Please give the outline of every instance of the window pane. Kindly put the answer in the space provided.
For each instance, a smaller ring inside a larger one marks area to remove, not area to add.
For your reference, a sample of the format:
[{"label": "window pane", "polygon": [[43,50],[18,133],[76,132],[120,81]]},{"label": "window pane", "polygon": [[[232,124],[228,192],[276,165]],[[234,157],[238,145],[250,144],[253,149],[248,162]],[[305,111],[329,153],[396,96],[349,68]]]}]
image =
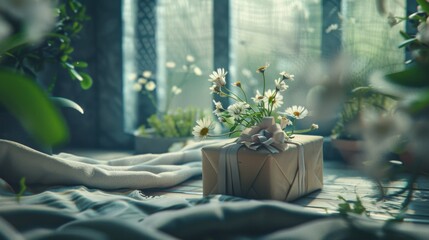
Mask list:
[{"label": "window pane", "polygon": [[[367,68],[368,70],[383,69],[386,71],[391,71],[403,67],[404,56],[404,52],[397,47],[402,40],[398,30],[404,30],[404,22],[393,27],[390,27],[387,20],[387,16],[381,16],[377,11],[375,1],[348,0],[344,0],[342,6],[342,26],[344,49],[347,53],[351,54],[355,60],[355,64],[359,65],[362,68]],[[392,0],[390,1],[385,1],[387,11],[392,13],[395,16],[405,16],[405,7],[406,1],[400,1]]]},{"label": "window pane", "polygon": [[[306,70],[312,62],[320,57],[321,51],[321,3],[317,0],[275,0],[269,1],[247,0],[231,0],[231,21],[232,49],[233,53],[231,70],[233,78],[242,81],[247,92],[253,96],[256,87],[260,87],[261,82],[260,77],[254,70],[266,63],[271,63],[270,67],[267,71],[267,83],[272,84],[268,87],[273,88],[272,83],[274,79],[280,77],[279,72],[286,71],[293,73],[299,77],[299,73]],[[304,92],[289,91],[287,96],[288,106],[291,100],[303,103],[302,101],[305,96]],[[296,88],[298,84],[294,84],[290,87]]]},{"label": "window pane", "polygon": [[[183,92],[175,97],[170,109],[177,107],[191,106],[205,108],[209,108],[211,99],[209,92],[208,73],[211,69],[213,64],[213,50],[212,11],[212,0],[158,0],[157,12],[158,26],[157,32],[158,80],[158,98],[161,109],[164,110],[167,104],[169,96],[172,95],[171,88],[176,85],[182,88]],[[189,73],[182,67],[191,64],[193,64],[203,71],[201,74],[194,67]],[[174,62],[176,67],[172,68],[166,67],[166,62]],[[191,55],[195,61],[191,62],[189,59]],[[183,79],[185,84],[180,86]]]}]

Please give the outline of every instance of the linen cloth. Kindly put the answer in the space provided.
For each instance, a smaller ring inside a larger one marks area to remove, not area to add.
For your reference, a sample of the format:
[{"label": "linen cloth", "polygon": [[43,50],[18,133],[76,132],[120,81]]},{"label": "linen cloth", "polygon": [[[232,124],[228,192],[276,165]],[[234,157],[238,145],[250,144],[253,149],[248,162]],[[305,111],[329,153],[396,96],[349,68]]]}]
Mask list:
[{"label": "linen cloth", "polygon": [[35,150],[15,142],[4,140],[0,140],[0,177],[10,184],[16,186],[22,177],[26,177],[26,183],[30,185],[34,184],[51,186],[56,185],[84,185],[90,187],[102,189],[117,189],[121,188],[134,189],[141,189],[167,187],[176,185],[190,178],[201,174],[201,146],[206,145],[211,143],[211,141],[196,143],[177,152],[161,154],[148,154],[131,156],[107,161],[88,158],[65,153],[54,155],[48,155]]}]

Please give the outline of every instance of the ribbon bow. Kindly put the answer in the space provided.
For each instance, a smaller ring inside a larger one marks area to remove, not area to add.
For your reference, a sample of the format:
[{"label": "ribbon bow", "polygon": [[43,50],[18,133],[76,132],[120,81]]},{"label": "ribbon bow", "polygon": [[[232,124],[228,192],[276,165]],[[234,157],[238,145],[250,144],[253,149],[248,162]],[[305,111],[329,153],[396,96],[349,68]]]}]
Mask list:
[{"label": "ribbon bow", "polygon": [[252,150],[256,150],[263,146],[267,149],[272,153],[279,153],[279,151],[284,151],[287,149],[287,145],[285,142],[285,134],[280,125],[275,123],[274,117],[266,117],[257,125],[243,130],[238,140],[237,139],[238,143],[243,143],[247,147]]}]

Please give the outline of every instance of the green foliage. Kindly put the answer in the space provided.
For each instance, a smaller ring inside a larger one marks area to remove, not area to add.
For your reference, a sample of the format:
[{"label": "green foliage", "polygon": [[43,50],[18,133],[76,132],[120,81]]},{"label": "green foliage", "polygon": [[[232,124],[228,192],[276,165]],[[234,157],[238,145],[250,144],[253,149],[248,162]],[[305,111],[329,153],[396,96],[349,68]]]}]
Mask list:
[{"label": "green foliage", "polygon": [[340,196],[337,197],[342,201],[342,202],[338,204],[338,209],[337,209],[340,213],[341,214],[345,214],[352,213],[360,215],[364,215],[369,216],[369,214],[366,209],[363,205],[361,200],[358,195],[357,197],[356,195],[356,201],[352,201],[350,205],[350,201],[347,201],[344,197]]},{"label": "green foliage", "polygon": [[[58,19],[54,29],[46,37],[41,43],[31,44],[21,41],[17,38],[0,59],[2,66],[13,68],[19,72],[25,74],[34,79],[37,79],[37,73],[43,70],[47,64],[60,65],[69,75],[71,79],[78,80],[81,84],[82,89],[89,89],[92,84],[92,78],[82,70],[89,65],[82,61],[74,61],[72,55],[74,51],[72,43],[82,29],[84,24],[89,18],[86,14],[86,8],[77,0],[65,0],[60,3],[56,10],[58,14]],[[51,85],[49,89],[51,92],[57,79],[56,74],[52,73]]]},{"label": "green foliage", "polygon": [[354,125],[359,124],[361,114],[364,109],[372,108],[382,111],[387,111],[393,104],[393,97],[379,92],[372,88],[368,82],[368,79],[372,71],[372,62],[370,61],[360,69],[355,69],[350,75],[350,85],[348,91],[348,96],[342,107],[342,110],[339,114],[339,118],[331,132],[331,134],[334,138],[356,140],[361,139],[360,131],[356,132],[351,129]]},{"label": "green foliage", "polygon": [[[72,78],[80,81],[83,89],[91,88],[92,78],[81,70],[89,65],[81,61],[73,61],[72,53],[73,53],[72,41],[82,29],[84,22],[88,20],[85,7],[77,0],[65,0],[60,2],[55,10],[58,16],[54,29],[46,35],[42,41],[37,43],[31,42],[24,31],[25,26],[21,26],[23,20],[17,19],[11,19],[11,24],[15,28],[13,33],[0,41],[0,103],[13,115],[18,119],[26,130],[40,143],[47,146],[58,145],[68,139],[68,131],[64,119],[52,103],[58,103],[63,106],[71,107],[83,113],[81,107],[72,101],[61,98],[50,98],[37,81],[37,73],[43,70],[47,64],[60,65]],[[53,91],[57,77],[57,72],[50,72],[51,81],[47,89],[49,93]]]},{"label": "green foliage", "polygon": [[49,99],[45,92],[41,90],[35,82],[25,76],[10,70],[0,68],[0,103],[4,105],[8,111],[14,115],[21,123],[27,131],[31,133],[41,143],[50,146],[58,144],[66,140],[68,136],[68,132],[65,122],[60,114]]},{"label": "green foliage", "polygon": [[[408,67],[404,70],[386,75],[386,78],[378,80],[383,83],[382,84],[390,86],[396,91],[392,94],[397,96],[402,100],[401,102],[404,107],[414,114],[426,111],[429,107],[429,78],[426,76],[429,76],[429,42],[428,38],[429,26],[427,22],[429,11],[429,3],[424,0],[417,0],[421,10],[418,11],[410,15],[407,19],[413,27],[417,30],[417,34],[411,35],[401,32],[400,33],[405,40],[397,47],[403,48],[412,53],[412,58],[407,60]],[[414,94],[403,94],[403,92],[414,92]],[[391,94],[391,92],[385,92]]]},{"label": "green foliage", "polygon": [[[171,113],[163,114],[158,115],[156,114],[151,115],[148,119],[148,127],[153,129],[154,131],[153,135],[159,137],[187,137],[192,136],[192,130],[194,126],[195,121],[200,117],[204,116],[205,112],[201,110],[194,108],[188,108],[180,109],[180,108]],[[141,125],[138,130],[136,134],[143,136],[152,134],[145,125]]]},{"label": "green foliage", "polygon": [[23,176],[20,180],[20,190],[16,195],[16,199],[19,204],[20,200],[20,199],[26,190],[27,189],[26,182],[25,184],[26,178],[24,177]]}]

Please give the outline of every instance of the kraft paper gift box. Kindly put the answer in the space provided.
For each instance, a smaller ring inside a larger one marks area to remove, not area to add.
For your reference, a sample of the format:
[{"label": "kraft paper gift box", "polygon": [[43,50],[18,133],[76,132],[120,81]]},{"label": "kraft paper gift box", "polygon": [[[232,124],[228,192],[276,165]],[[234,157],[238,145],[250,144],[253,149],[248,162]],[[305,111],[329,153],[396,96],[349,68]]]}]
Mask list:
[{"label": "kraft paper gift box", "polygon": [[[203,162],[202,161],[203,174],[203,195],[218,194],[224,194],[253,199],[270,199],[284,201],[291,201],[309,193],[322,188],[323,184],[323,152],[322,150],[323,138],[319,136],[303,135],[295,135],[284,152],[272,153],[264,147],[254,150],[248,148],[242,144],[232,143],[232,139],[202,148]],[[232,155],[232,161],[229,159]]]}]

